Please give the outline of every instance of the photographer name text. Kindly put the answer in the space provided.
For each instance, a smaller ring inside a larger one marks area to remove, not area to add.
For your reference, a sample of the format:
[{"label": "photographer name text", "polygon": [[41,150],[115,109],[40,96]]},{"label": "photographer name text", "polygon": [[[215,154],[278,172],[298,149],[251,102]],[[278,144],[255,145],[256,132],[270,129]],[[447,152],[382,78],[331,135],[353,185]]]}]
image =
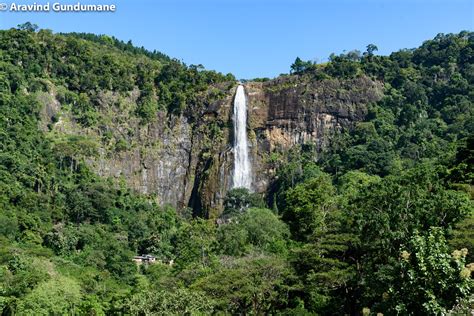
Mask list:
[{"label": "photographer name text", "polygon": [[40,4],[36,3],[30,4],[22,4],[12,3],[8,4],[4,3],[0,3],[0,11],[21,12],[115,12],[117,8],[115,4],[83,4],[79,2],[72,4],[71,3],[65,4],[58,2],[51,3],[49,2]]}]

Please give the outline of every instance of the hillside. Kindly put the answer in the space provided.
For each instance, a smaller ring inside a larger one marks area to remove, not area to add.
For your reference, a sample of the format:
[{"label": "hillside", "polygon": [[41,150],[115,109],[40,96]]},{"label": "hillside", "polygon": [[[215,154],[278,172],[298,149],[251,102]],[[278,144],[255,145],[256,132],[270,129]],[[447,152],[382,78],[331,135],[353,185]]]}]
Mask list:
[{"label": "hillside", "polygon": [[[263,314],[316,315],[361,314],[406,315],[452,313],[472,308],[473,233],[474,33],[442,34],[418,47],[379,57],[373,44],[363,54],[357,51],[331,56],[327,64],[314,64],[297,58],[288,75],[244,82],[248,105],[248,131],[254,194],[244,189],[231,189],[233,155],[232,106],[237,81],[233,76],[206,70],[200,65],[186,65],[158,52],[150,52],[110,37],[87,34],[54,34],[47,30],[15,29],[0,31],[0,307],[4,315],[43,314],[131,315],[193,314]],[[159,263],[136,265],[131,259],[139,254],[153,254]]]}]

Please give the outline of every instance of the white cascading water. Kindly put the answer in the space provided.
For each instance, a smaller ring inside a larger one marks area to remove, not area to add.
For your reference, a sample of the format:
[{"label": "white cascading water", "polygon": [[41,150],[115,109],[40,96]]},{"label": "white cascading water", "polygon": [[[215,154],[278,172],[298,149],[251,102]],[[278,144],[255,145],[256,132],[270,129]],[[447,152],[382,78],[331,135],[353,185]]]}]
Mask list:
[{"label": "white cascading water", "polygon": [[234,101],[234,113],[233,117],[234,131],[234,163],[233,186],[234,188],[241,187],[251,190],[251,165],[249,159],[247,133],[247,105],[244,87],[240,84],[237,89]]}]

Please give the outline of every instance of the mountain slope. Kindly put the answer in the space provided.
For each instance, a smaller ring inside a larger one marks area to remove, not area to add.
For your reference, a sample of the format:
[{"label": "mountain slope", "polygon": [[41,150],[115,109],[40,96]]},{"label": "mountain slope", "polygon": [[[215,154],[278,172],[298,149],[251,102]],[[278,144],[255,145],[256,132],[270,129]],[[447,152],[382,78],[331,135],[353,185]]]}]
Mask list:
[{"label": "mountain slope", "polygon": [[[218,313],[359,314],[363,309],[386,314],[432,314],[465,308],[465,298],[471,294],[472,228],[472,138],[473,132],[474,34],[467,32],[438,36],[416,49],[399,51],[387,56],[374,56],[374,45],[363,54],[355,52],[331,57],[330,63],[318,65],[296,59],[292,74],[269,80],[245,82],[249,111],[248,132],[257,194],[229,189],[232,163],[231,105],[236,84],[235,78],[181,63],[157,52],[151,53],[108,37],[85,34],[56,34],[14,29],[0,32],[0,308],[4,314],[203,314]],[[160,263],[137,266],[132,260],[134,254],[152,253]]]}]

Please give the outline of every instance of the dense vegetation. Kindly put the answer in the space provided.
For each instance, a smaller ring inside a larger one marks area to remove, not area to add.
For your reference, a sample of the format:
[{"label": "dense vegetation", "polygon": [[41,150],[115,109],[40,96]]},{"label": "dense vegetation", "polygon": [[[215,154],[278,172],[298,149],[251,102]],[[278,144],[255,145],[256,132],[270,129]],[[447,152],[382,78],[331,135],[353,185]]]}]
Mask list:
[{"label": "dense vegetation", "polygon": [[[194,106],[196,95],[216,83],[234,81],[233,77],[185,65],[156,52],[152,53],[104,36],[81,34],[54,35],[47,30],[14,29],[0,32],[0,305],[3,315],[103,314],[166,315],[227,313],[236,314],[340,315],[345,314],[432,315],[461,312],[472,308],[473,232],[474,52],[474,34],[439,35],[416,49],[399,51],[389,56],[374,56],[376,46],[370,45],[365,55],[355,52],[331,57],[330,63],[318,65],[298,59],[292,67],[293,75],[318,80],[366,75],[384,82],[384,99],[371,107],[366,120],[332,140],[330,147],[317,158],[309,144],[292,150],[280,162],[277,179],[268,200],[239,188],[228,193],[223,214],[217,221],[191,217],[192,211],[158,206],[153,199],[138,195],[120,184],[96,176],[81,159],[97,149],[84,137],[55,138],[38,128],[41,107],[34,93],[62,85],[61,103],[70,104],[76,120],[85,127],[97,124],[100,104],[94,100],[101,89],[125,94],[134,89],[141,91],[136,115],[146,124],[160,110],[177,116]],[[135,254],[152,253],[163,263],[137,266],[131,260]]]}]

